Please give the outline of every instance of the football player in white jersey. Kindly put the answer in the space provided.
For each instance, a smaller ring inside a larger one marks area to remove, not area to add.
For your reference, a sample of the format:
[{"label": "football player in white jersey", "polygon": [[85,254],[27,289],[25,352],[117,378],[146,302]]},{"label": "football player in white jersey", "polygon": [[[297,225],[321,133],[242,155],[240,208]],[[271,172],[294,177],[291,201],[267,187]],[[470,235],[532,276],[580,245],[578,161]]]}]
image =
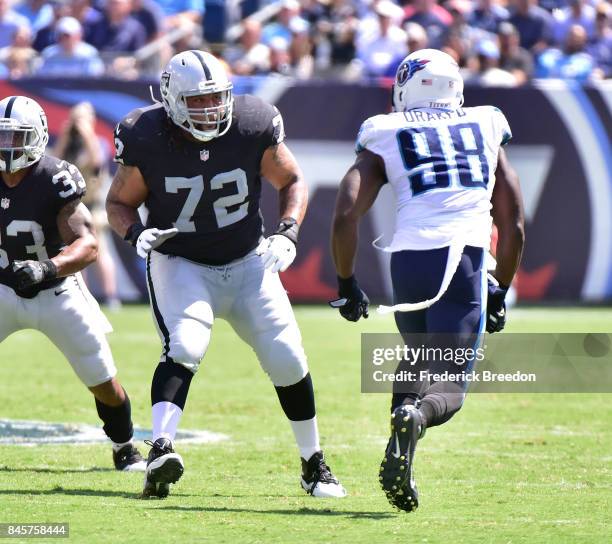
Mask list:
[{"label": "football player in white jersey", "polygon": [[[391,251],[391,271],[395,305],[382,311],[394,312],[397,327],[407,343],[411,334],[447,333],[459,345],[472,335],[475,339],[482,333],[500,331],[505,325],[505,296],[518,267],[524,241],[524,225],[522,201],[518,179],[509,164],[502,146],[511,138],[511,132],[505,117],[497,108],[490,106],[463,108],[463,82],[457,65],[450,56],[437,50],[425,49],[409,54],[398,68],[393,90],[393,112],[368,118],[362,125],[357,140],[357,158],[341,182],[333,221],[332,250],[338,277],[340,299],[331,303],[347,320],[354,321],[367,316],[369,301],[354,277],[359,221],[374,202],[381,187],[387,182],[392,186],[397,200],[395,233],[387,251]],[[467,387],[465,381],[439,383],[426,380],[394,385],[391,423],[392,433],[380,471],[381,485],[392,505],[410,512],[419,505],[412,465],[416,444],[427,428],[445,423],[461,408]],[[487,280],[485,258],[490,242],[492,220],[498,226],[497,265],[494,275]],[[455,362],[433,361],[412,366],[411,370],[456,374],[459,368]],[[462,370],[472,370],[472,360]]]},{"label": "football player in white jersey", "polygon": [[[25,96],[9,96],[0,101],[0,342],[15,331],[29,328],[38,330],[47,336],[62,352],[83,384],[93,393],[98,414],[104,423],[104,431],[113,443],[113,459],[117,470],[145,470],[145,462],[132,442],[133,430],[129,397],[115,376],[117,372],[105,334],[112,329],[83,282],[78,272],[96,260],[98,244],[90,213],[80,200],[86,189],[82,175],[74,165],[44,153],[49,137],[45,113],[37,102]],[[36,364],[24,357],[25,364]]]}]

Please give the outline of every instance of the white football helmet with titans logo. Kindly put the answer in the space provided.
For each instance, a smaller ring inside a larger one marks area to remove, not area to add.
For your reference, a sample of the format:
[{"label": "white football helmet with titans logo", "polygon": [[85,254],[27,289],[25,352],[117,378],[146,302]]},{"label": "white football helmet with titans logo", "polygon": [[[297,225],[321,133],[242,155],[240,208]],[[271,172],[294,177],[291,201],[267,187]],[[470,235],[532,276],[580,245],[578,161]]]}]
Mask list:
[{"label": "white football helmet with titans logo", "polygon": [[0,101],[0,171],[13,173],[36,163],[43,156],[49,138],[46,114],[38,103],[33,99],[23,96],[9,96]]},{"label": "white football helmet with titans logo", "polygon": [[400,112],[419,107],[426,107],[455,109],[463,105],[463,80],[459,72],[459,67],[451,56],[441,51],[432,49],[422,49],[409,54],[402,62],[397,70],[393,90],[393,111]]},{"label": "white football helmet with titans logo", "polygon": [[[177,54],[170,60],[161,76],[160,89],[163,105],[168,115],[174,123],[200,141],[207,141],[225,134],[231,126],[233,103],[232,86],[225,69],[220,61],[209,53],[196,50],[191,50]],[[188,107],[187,98],[193,96],[214,95],[216,100],[214,106],[197,108]]]}]

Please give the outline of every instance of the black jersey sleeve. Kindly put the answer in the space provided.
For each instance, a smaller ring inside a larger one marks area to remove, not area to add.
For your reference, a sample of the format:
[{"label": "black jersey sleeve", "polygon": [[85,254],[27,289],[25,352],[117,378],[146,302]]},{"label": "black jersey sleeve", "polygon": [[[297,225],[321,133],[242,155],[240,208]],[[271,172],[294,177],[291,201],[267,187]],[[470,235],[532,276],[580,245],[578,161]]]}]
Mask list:
[{"label": "black jersey sleeve", "polygon": [[241,133],[251,135],[256,137],[260,148],[264,150],[269,147],[277,145],[283,142],[285,138],[285,133],[282,115],[276,107],[256,97],[249,95],[244,95],[236,98],[236,106],[239,123]]},{"label": "black jersey sleeve", "polygon": [[146,149],[146,142],[144,137],[141,119],[142,109],[136,109],[129,113],[116,127],[114,133],[114,140],[115,150],[114,161],[125,166],[139,166],[143,158],[143,150]]},{"label": "black jersey sleeve", "polygon": [[268,144],[266,147],[277,145],[283,142],[285,138],[284,124],[282,116],[276,106],[271,106],[272,109],[271,114],[271,119],[267,124],[264,134],[264,143]]},{"label": "black jersey sleeve", "polygon": [[81,199],[86,192],[86,183],[80,171],[75,165],[64,160],[57,159],[53,157],[48,157],[44,169],[43,175],[45,179],[50,179],[51,191],[55,209],[59,210],[68,203],[74,200]]}]

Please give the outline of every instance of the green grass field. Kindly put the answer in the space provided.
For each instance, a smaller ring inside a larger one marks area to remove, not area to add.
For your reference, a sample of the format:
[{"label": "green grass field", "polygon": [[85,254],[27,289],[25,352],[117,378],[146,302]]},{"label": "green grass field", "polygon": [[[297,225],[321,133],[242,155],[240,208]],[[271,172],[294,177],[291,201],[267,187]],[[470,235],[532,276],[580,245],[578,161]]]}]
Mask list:
[{"label": "green grass field", "polygon": [[[177,445],[186,463],[185,475],[166,501],[138,499],[143,476],[111,471],[110,445],[76,446],[2,447],[0,461],[0,523],[69,522],[72,542],[252,542],[485,543],[602,543],[612,541],[612,395],[508,395],[469,395],[463,410],[446,426],[429,430],[417,451],[416,470],[422,505],[413,515],[392,511],[377,483],[378,466],[388,437],[388,396],[360,394],[359,345],[361,332],[394,332],[392,320],[377,316],[353,326],[326,308],[305,307],[296,309],[317,392],[319,424],[328,461],[351,495],[337,502],[312,499],[299,489],[299,461],[290,430],[271,386],[252,353],[223,321],[214,325],[212,345],[191,389],[181,428],[210,430],[230,435],[230,440],[212,445]],[[94,404],[59,353],[41,334],[23,330],[0,345],[0,417],[97,424]],[[160,349],[147,307],[129,307],[109,316],[116,330],[110,337],[122,382],[131,395],[135,424],[150,427],[149,388]],[[612,309],[553,308],[512,310],[508,331],[612,332]]]}]

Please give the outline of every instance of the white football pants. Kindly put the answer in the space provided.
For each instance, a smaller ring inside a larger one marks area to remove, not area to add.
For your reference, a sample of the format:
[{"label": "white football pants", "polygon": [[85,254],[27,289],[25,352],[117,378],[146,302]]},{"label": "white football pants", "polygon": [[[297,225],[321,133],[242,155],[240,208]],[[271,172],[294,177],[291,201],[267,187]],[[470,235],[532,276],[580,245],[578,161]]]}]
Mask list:
[{"label": "white football pants", "polygon": [[260,256],[253,251],[243,258],[222,266],[203,265],[175,256],[171,256],[152,251],[147,260],[147,280],[153,316],[163,347],[161,360],[171,359],[195,373],[209,345],[214,319],[218,317],[227,320],[241,338],[253,348],[263,368],[275,386],[290,386],[301,380],[308,372],[307,361],[302,345],[300,332],[287,295],[277,274],[264,269]]},{"label": "white football pants", "polygon": [[85,285],[80,274],[67,277],[64,282],[53,288],[44,290],[31,299],[19,297],[14,290],[4,284],[0,284],[0,342],[12,333],[24,329],[35,329],[46,335],[66,357],[80,380],[88,387],[96,386],[109,380],[116,375],[116,369],[108,342],[105,335],[113,329]]}]

